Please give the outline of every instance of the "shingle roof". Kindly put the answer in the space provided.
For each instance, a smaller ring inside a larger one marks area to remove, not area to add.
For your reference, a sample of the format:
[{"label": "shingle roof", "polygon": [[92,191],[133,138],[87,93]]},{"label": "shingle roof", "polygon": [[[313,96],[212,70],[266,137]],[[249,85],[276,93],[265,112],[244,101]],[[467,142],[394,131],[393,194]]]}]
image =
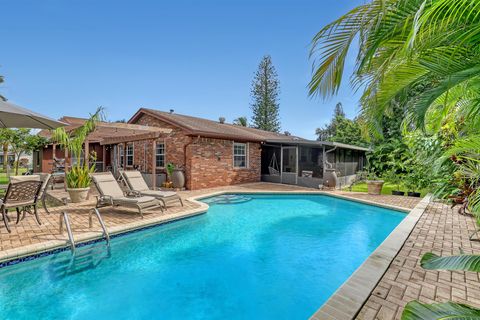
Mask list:
[{"label": "shingle roof", "polygon": [[142,114],[148,114],[182,129],[191,135],[197,135],[206,137],[232,139],[247,141],[263,141],[271,139],[282,139],[296,141],[304,139],[298,137],[277,133],[226,123],[222,123],[216,121],[174,113],[165,112],[153,109],[141,108],[137,112],[129,121],[129,123],[135,123],[136,119]]}]

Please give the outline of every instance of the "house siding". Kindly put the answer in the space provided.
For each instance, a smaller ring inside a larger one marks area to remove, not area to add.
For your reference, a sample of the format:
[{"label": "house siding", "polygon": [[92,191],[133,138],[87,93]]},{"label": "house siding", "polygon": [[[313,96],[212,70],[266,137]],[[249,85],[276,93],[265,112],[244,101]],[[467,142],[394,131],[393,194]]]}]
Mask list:
[{"label": "house siding", "polygon": [[[260,143],[249,143],[248,168],[233,168],[233,140],[216,139],[188,136],[182,129],[160,120],[157,118],[147,114],[143,114],[133,123],[143,125],[154,126],[173,129],[172,132],[163,138],[157,140],[165,142],[165,163],[172,163],[185,169],[186,183],[186,187],[191,190],[206,188],[218,187],[235,184],[260,181],[261,155]],[[139,142],[135,147],[134,162],[147,172],[151,172],[152,156],[152,147],[150,142],[147,142],[148,146],[144,152],[143,142]],[[165,171],[157,168],[157,174]]]}]

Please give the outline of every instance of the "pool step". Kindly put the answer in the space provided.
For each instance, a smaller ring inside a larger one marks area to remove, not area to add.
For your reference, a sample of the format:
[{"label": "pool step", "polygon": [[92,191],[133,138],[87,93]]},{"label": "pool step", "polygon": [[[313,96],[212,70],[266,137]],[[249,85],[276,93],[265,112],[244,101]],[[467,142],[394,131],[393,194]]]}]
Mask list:
[{"label": "pool step", "polygon": [[224,194],[224,195],[215,196],[209,199],[203,200],[208,204],[237,204],[247,202],[251,200],[252,200],[252,198],[245,195]]}]

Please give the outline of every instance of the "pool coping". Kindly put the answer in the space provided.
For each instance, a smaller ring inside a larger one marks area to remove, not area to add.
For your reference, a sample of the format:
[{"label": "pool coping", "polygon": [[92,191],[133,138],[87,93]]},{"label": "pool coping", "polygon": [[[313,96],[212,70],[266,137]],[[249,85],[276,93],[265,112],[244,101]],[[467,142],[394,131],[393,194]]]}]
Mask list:
[{"label": "pool coping", "polygon": [[[393,210],[409,213],[402,221],[372,254],[364,262],[311,317],[311,319],[334,319],[338,320],[353,319],[358,313],[406,240],[430,201],[429,195],[421,200],[415,208],[411,209],[388,204],[385,204],[320,190],[304,190],[276,191],[254,190],[221,190],[184,198],[185,200],[195,203],[199,207],[186,210],[173,216],[163,215],[148,219],[137,220],[127,224],[115,226],[108,228],[109,234],[113,237],[124,235],[134,232],[207,213],[209,205],[199,200],[224,194],[259,194],[276,195],[280,194],[289,195],[322,195]],[[34,259],[61,251],[69,250],[69,240],[50,240],[44,242],[7,250],[0,252],[0,268]],[[99,231],[92,231],[75,237],[76,246],[79,247],[103,240],[103,234]]]},{"label": "pool coping", "polygon": [[377,248],[335,292],[310,318],[312,320],[347,320],[354,319],[358,314],[383,276],[413,230],[428,206],[432,198],[432,195],[427,195],[418,203],[382,243]]},{"label": "pool coping", "polygon": [[[148,218],[148,215],[142,220],[133,221],[127,224],[108,227],[109,236],[114,237],[147,228],[157,226],[203,214],[208,211],[209,206],[202,202],[194,201],[199,207],[186,210],[186,211],[169,216],[168,212],[163,215],[151,218]],[[69,248],[70,245],[68,240],[49,240],[43,242],[6,250],[0,253],[0,267],[21,262],[21,260],[34,256],[46,253],[50,254],[62,249]],[[91,231],[74,236],[76,248],[89,243],[101,241],[104,237],[102,231]],[[69,211],[67,209],[63,211]]]}]

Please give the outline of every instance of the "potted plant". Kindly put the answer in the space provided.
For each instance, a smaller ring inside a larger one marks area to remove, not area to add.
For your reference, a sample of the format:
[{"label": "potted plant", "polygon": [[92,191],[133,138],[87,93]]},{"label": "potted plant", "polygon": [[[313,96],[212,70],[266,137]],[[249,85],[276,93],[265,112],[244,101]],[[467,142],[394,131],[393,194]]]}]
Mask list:
[{"label": "potted plant", "polygon": [[91,182],[91,175],[95,170],[95,162],[90,166],[88,161],[81,162],[83,146],[88,135],[95,130],[96,124],[101,118],[101,113],[103,109],[100,106],[94,114],[90,115],[90,117],[83,125],[72,131],[68,132],[62,127],[53,131],[52,136],[52,140],[60,144],[69,151],[72,156],[78,160],[65,175],[66,187],[67,191],[69,194],[71,202],[76,203],[85,201],[89,193]]},{"label": "potted plant", "polygon": [[407,189],[408,190],[407,195],[413,197],[420,197],[421,193],[415,191],[419,189],[420,181],[420,177],[417,171],[410,171],[407,175],[405,179],[405,185]]},{"label": "potted plant", "polygon": [[404,196],[405,192],[400,190],[400,185],[402,184],[402,180],[403,180],[402,174],[397,173],[397,169],[396,171],[395,168],[391,168],[385,175],[385,179],[394,185],[395,185],[396,189],[392,191],[392,195]]},{"label": "potted plant", "polygon": [[185,178],[184,174],[183,169],[179,167],[172,164],[171,164],[173,167],[173,169],[170,174],[172,183],[173,183],[174,188],[178,188],[180,189],[184,187],[185,183]]},{"label": "potted plant", "polygon": [[164,185],[169,188],[183,188],[185,184],[185,178],[183,170],[172,163],[168,163],[165,168],[167,172],[167,181]]},{"label": "potted plant", "polygon": [[380,195],[384,182],[384,181],[379,179],[377,175],[373,171],[369,171],[367,175],[367,181],[366,179],[368,194],[375,195]]}]

